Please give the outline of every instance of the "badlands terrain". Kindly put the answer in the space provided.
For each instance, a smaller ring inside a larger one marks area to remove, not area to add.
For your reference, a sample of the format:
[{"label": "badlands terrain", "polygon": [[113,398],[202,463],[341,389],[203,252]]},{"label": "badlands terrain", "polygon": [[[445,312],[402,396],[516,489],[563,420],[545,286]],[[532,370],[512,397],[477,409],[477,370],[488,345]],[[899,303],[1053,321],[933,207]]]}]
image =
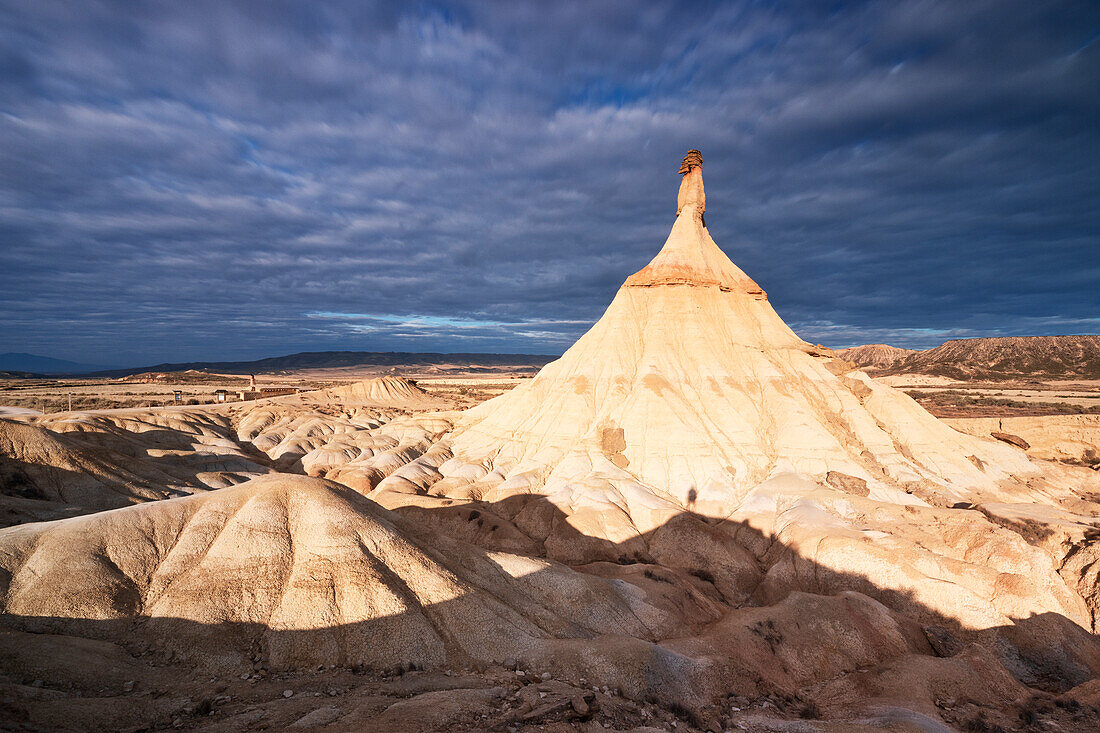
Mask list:
[{"label": "badlands terrain", "polygon": [[881,344],[868,345],[839,350],[840,356],[861,366],[874,376],[896,374],[923,374],[970,380],[982,379],[989,380],[1019,379],[1030,380],[1100,379],[1100,335],[1076,335],[1070,336],[975,338],[951,340],[935,348],[922,351],[903,349]]},{"label": "badlands terrain", "polygon": [[876,344],[837,350],[838,356],[853,363],[883,383],[903,389],[937,417],[983,417],[1100,414],[1100,336],[1054,336],[1050,337],[1008,337],[951,340],[933,349],[917,351]]},{"label": "badlands terrain", "polygon": [[319,384],[297,394],[228,403],[9,415],[0,428],[0,725],[31,730],[460,730],[1079,731],[1100,729],[1100,472],[1095,471],[1096,416],[1019,416],[940,421],[909,396],[830,349],[802,341],[774,312],[763,289],[724,255],[705,228],[701,154],[684,158],[673,230],[654,260],[627,279],[598,323],[561,357],[529,379],[499,376],[492,400],[447,374],[442,385],[389,375]]},{"label": "badlands terrain", "polygon": [[393,374],[415,379],[427,390],[456,402],[454,406],[467,406],[500,394],[521,379],[532,375],[553,357],[517,354],[417,354],[386,352],[311,352],[244,362],[199,362],[183,364],[166,364],[101,372],[70,374],[50,373],[0,372],[0,415],[18,410],[45,413],[69,410],[165,406],[174,404],[174,392],[179,391],[184,404],[213,403],[215,391],[223,388],[231,394],[249,388],[250,378],[259,377],[258,386],[309,391]]}]

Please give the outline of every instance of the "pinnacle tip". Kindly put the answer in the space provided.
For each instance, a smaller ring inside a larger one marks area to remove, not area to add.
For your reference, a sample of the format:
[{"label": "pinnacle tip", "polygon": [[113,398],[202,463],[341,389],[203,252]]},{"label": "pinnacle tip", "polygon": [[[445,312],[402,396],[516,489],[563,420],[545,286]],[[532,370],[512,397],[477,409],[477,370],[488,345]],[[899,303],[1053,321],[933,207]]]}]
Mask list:
[{"label": "pinnacle tip", "polygon": [[693,149],[688,151],[682,162],[679,172],[682,175],[686,174],[694,167],[702,167],[703,162],[700,150]]}]

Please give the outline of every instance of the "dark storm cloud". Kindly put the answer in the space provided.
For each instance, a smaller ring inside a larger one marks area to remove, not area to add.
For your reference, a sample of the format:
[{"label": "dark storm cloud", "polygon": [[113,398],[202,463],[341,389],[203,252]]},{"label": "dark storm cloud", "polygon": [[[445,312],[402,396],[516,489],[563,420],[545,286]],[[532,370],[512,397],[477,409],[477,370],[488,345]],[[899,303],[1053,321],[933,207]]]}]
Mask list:
[{"label": "dark storm cloud", "polygon": [[704,150],[711,232],[728,253],[766,288],[776,308],[804,338],[838,346],[874,340],[923,347],[955,336],[1097,332],[1100,328],[1100,94],[1100,8],[1095,3],[949,2],[736,4],[502,3],[59,3],[37,0],[0,9],[0,348],[100,363],[255,357],[308,349],[371,349],[559,352],[598,317],[623,279],[654,255],[672,221],[679,159],[689,146]]}]

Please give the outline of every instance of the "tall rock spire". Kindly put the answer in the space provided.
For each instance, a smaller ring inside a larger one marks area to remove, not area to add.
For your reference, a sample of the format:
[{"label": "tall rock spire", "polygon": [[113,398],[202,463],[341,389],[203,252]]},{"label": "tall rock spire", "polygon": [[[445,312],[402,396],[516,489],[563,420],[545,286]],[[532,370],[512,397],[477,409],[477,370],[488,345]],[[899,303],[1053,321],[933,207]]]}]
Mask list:
[{"label": "tall rock spire", "polygon": [[694,149],[688,152],[682,162],[679,172],[683,177],[680,187],[678,196],[677,217],[681,214],[685,206],[693,206],[695,215],[701,220],[705,209],[705,195],[702,177],[702,157],[700,151]]},{"label": "tall rock spire", "polygon": [[702,175],[702,156],[698,150],[690,150],[684,158],[679,171],[682,177],[678,195],[677,219],[663,248],[647,266],[630,277],[624,284],[628,287],[651,287],[661,285],[689,285],[705,287],[717,287],[722,290],[744,294],[759,300],[767,300],[763,289],[734,264],[716,245],[707,231],[704,216],[706,200]]},{"label": "tall rock spire", "polygon": [[554,494],[578,527],[586,522],[577,513],[592,512],[593,532],[611,506],[629,516],[632,527],[643,532],[668,518],[663,512],[691,506],[696,511],[725,517],[753,488],[782,471],[823,483],[831,472],[863,482],[879,501],[916,502],[908,492],[934,485],[949,501],[972,501],[974,489],[992,490],[1009,472],[1033,472],[1022,452],[962,435],[936,420],[905,394],[875,383],[825,349],[815,348],[798,337],[770,306],[761,288],[717,248],[703,221],[704,199],[700,152],[691,150],[682,164],[678,215],[662,249],[647,266],[627,279],[600,320],[558,360],[544,367],[534,379],[464,413],[449,442],[454,458],[441,466],[432,491],[440,496],[479,496],[493,502],[518,493]]}]

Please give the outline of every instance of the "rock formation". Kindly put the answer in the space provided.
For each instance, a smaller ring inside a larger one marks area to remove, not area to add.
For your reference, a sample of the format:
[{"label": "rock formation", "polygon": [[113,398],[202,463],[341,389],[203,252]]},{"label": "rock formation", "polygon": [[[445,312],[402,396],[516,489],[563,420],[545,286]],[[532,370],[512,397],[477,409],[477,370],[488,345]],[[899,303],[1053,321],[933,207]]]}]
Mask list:
[{"label": "rock formation", "polygon": [[978,436],[992,436],[996,431],[1018,436],[1027,444],[1026,453],[1035,458],[1094,466],[1100,466],[1100,415],[1092,414],[1073,415],[1055,415],[1028,417],[984,418],[960,418],[944,420],[959,431]]},{"label": "rock formation", "polygon": [[[110,502],[77,507],[82,512],[129,502],[137,505],[0,530],[0,667],[12,718],[69,728],[163,726],[425,730],[664,725],[698,729],[839,730],[991,730],[1033,720],[1095,730],[1100,641],[1094,634],[1100,609],[1100,473],[1038,459],[976,427],[966,435],[933,418],[906,395],[875,382],[827,349],[804,342],[781,321],[761,288],[717,247],[705,226],[701,153],[692,150],[682,164],[677,216],[665,245],[651,262],[626,280],[602,318],[559,359],[513,390],[463,413],[448,412],[409,382],[390,378],[314,393],[190,410],[114,411],[1,422],[7,487],[17,472],[35,486],[57,485],[53,502],[109,493]],[[180,497],[156,501],[156,477],[99,479],[117,465],[149,471],[152,459],[178,479]],[[342,684],[326,693],[340,704],[299,701],[304,671]],[[221,472],[177,472],[217,453],[233,463]],[[192,701],[207,678],[225,694]]]},{"label": "rock formation", "polygon": [[[405,523],[348,488],[318,479],[274,474],[222,491],[52,523],[27,525],[9,530],[3,538],[3,563],[13,573],[4,588],[6,613],[51,618],[31,625],[38,630],[73,632],[141,614],[152,626],[148,640],[214,668],[241,663],[251,647],[229,643],[240,625],[252,625],[271,665],[279,667],[335,663],[381,667],[403,662],[419,667],[439,667],[451,655],[546,657],[552,652],[539,646],[554,637],[592,637],[609,622],[631,637],[658,638],[684,631],[674,618],[641,600],[627,588],[544,561],[494,556],[438,537],[426,546]],[[100,553],[82,553],[89,546],[102,548]],[[559,586],[570,585],[569,602]]]},{"label": "rock formation", "polygon": [[836,350],[837,356],[853,363],[862,369],[880,371],[884,371],[892,367],[907,357],[918,352],[914,350],[900,348],[884,344],[870,344]]},{"label": "rock formation", "polygon": [[[778,317],[760,287],[732,263],[714,243],[704,223],[701,160],[693,155],[683,165],[678,215],[665,245],[649,265],[627,279],[602,318],[563,355],[528,382],[457,417],[455,429],[439,446],[378,484],[370,496],[385,505],[484,546],[539,552],[572,564],[635,559],[704,572],[743,568],[721,582],[734,604],[748,584],[758,602],[772,603],[795,590],[858,590],[926,621],[948,618],[966,630],[997,635],[1002,662],[1022,676],[1037,674],[1036,649],[1063,633],[1055,618],[1092,632],[1097,609],[1090,572],[1071,569],[1063,561],[1091,543],[1097,476],[1091,472],[1033,461],[1021,449],[990,438],[962,434],[931,416],[907,395],[873,381],[828,350],[802,341]],[[500,529],[491,535],[471,531],[466,523],[448,521],[444,506],[453,501],[471,502]],[[702,551],[692,547],[706,522],[718,522],[734,545],[720,562],[714,559],[721,541]],[[750,550],[766,568],[761,582],[743,553],[745,527],[780,543]],[[1079,664],[1096,671],[1097,658],[1039,662],[1066,670]],[[1038,543],[1031,522],[1050,524],[1050,542]],[[1020,634],[1013,619],[1042,618]],[[678,521],[686,511],[697,518],[694,524]]]},{"label": "rock formation", "polygon": [[673,513],[688,509],[715,517],[729,516],[759,484],[782,473],[798,474],[820,483],[830,471],[853,476],[867,483],[872,499],[903,505],[933,500],[943,505],[1027,491],[1027,481],[1039,480],[1041,470],[1008,446],[959,434],[934,418],[903,393],[875,383],[830,352],[800,340],[775,313],[762,289],[719,250],[704,225],[701,159],[695,151],[684,160],[679,213],[664,247],[648,265],[628,278],[601,319],[558,360],[546,366],[532,381],[463,414],[449,443],[455,459],[439,467],[444,479],[433,486],[433,493],[463,492],[491,502],[534,490],[551,496],[565,511],[613,509],[642,533],[663,523]]},{"label": "rock formation", "polygon": [[1042,379],[1100,379],[1100,335],[1068,335],[1062,336],[1001,337],[950,340],[937,347],[922,351],[909,351],[883,345],[860,346],[840,351],[840,355],[876,375],[919,374],[967,380]]},{"label": "rock formation", "polygon": [[0,419],[0,526],[64,517],[231,486],[279,469],[323,477],[327,469],[341,467],[344,477],[359,488],[371,485],[425,451],[451,424],[437,420],[401,419],[406,413],[448,407],[404,378],[385,376],[317,392],[196,408],[126,409]]},{"label": "rock formation", "polygon": [[428,394],[421,389],[411,380],[393,376],[386,376],[378,378],[364,380],[329,390],[328,394],[337,402],[345,404],[355,403],[378,406],[425,409],[438,406]]}]

